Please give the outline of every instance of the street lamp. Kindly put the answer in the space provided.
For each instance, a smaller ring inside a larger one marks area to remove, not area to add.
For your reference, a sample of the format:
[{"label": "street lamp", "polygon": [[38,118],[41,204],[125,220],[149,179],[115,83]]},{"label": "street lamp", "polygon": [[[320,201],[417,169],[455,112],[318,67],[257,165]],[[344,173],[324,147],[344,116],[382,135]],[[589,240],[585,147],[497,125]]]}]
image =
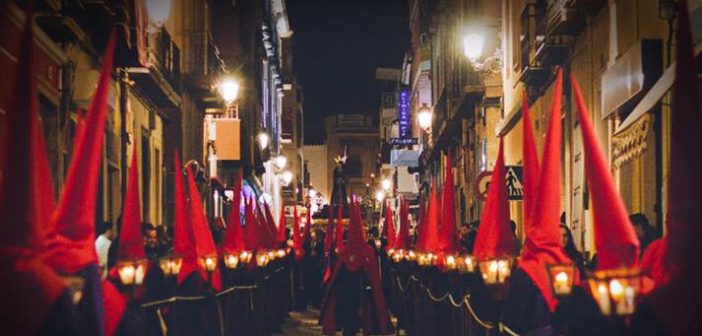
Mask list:
[{"label": "street lamp", "polygon": [[312,199],[316,197],[317,195],[317,191],[314,189],[309,189],[308,193],[310,198]]},{"label": "street lamp", "polygon": [[427,131],[431,126],[433,117],[431,108],[425,103],[423,103],[421,107],[419,109],[417,114],[417,118],[418,124],[423,130]]},{"label": "street lamp", "polygon": [[231,78],[224,78],[219,81],[217,87],[219,92],[221,96],[227,105],[231,105],[238,97],[240,87],[237,81]]},{"label": "street lamp", "polygon": [[389,192],[392,186],[392,184],[390,180],[388,179],[384,179],[382,182],[382,188],[385,192]]},{"label": "street lamp", "polygon": [[293,178],[294,177],[292,172],[285,170],[282,174],[282,178],[285,185],[289,185],[292,182]]},{"label": "street lamp", "polygon": [[381,191],[377,191],[375,195],[375,197],[377,201],[382,203],[385,198],[385,192]]},{"label": "street lamp", "polygon": [[259,145],[262,150],[267,148],[268,146],[269,141],[269,137],[267,133],[263,131],[257,135]]},{"label": "street lamp", "polygon": [[146,7],[150,26],[152,34],[160,29],[161,29],[169,17],[170,15],[171,4],[172,0],[146,0]]},{"label": "street lamp", "polygon": [[482,35],[475,33],[469,33],[463,38],[463,42],[464,54],[469,60],[474,61],[478,59],[482,55],[484,43],[484,38]]},{"label": "street lamp", "polygon": [[276,157],[275,162],[276,165],[278,169],[284,169],[287,164],[287,159],[284,155],[280,155]]}]

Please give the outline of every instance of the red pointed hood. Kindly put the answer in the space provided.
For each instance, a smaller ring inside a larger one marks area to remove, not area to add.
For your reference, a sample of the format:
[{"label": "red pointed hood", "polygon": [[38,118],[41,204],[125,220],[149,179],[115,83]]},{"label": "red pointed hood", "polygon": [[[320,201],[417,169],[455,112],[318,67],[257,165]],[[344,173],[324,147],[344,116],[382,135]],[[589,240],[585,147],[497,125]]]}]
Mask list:
[{"label": "red pointed hood", "polygon": [[90,265],[98,263],[97,256],[94,245],[95,237],[95,214],[98,182],[103,143],[108,94],[111,82],[112,66],[116,41],[116,30],[113,28],[104,56],[100,77],[95,95],[92,99],[86,121],[86,125],[91,125],[80,133],[81,137],[77,139],[77,143],[59,202],[51,220],[52,231],[50,244],[47,250],[47,262],[60,271],[67,274],[73,274]]},{"label": "red pointed hood", "polygon": [[697,333],[700,329],[700,320],[697,313],[702,301],[702,271],[699,266],[700,245],[699,238],[702,234],[702,227],[699,222],[702,217],[702,207],[696,194],[702,187],[702,162],[699,158],[702,154],[702,112],[698,85],[697,64],[693,50],[693,42],[687,1],[681,0],[678,4],[678,26],[676,38],[676,59],[675,80],[671,113],[670,152],[668,179],[666,224],[668,228],[664,251],[664,266],[670,278],[669,282],[650,295],[654,312],[666,333],[672,335],[689,335]]},{"label": "red pointed hood", "polygon": [[297,206],[294,206],[293,213],[292,239],[293,243],[293,248],[295,255],[296,260],[301,260],[304,252],[302,248],[302,237],[300,233],[299,215],[297,210]]},{"label": "red pointed hood", "polygon": [[424,242],[424,250],[428,252],[438,252],[438,243],[439,235],[438,228],[439,202],[436,190],[436,185],[435,181],[432,181],[430,196],[430,199],[427,208],[425,221],[426,225]]},{"label": "red pointed hood", "polygon": [[312,225],[311,212],[311,208],[309,205],[307,208],[306,222],[304,230],[303,244],[312,242],[311,241],[311,229]]},{"label": "red pointed hood", "polygon": [[510,225],[510,216],[505,178],[506,171],[504,161],[503,146],[502,139],[500,139],[500,145],[497,159],[492,174],[487,198],[480,221],[480,227],[475,241],[474,252],[475,256],[480,260],[489,259],[514,254],[514,247],[513,236]]},{"label": "red pointed hood", "polygon": [[409,231],[409,210],[407,201],[403,199],[401,203],[400,212],[400,221],[399,232],[395,241],[394,249],[408,249],[411,243],[411,239]]},{"label": "red pointed hood", "polygon": [[122,260],[133,260],[145,258],[145,254],[142,235],[140,230],[141,226],[139,188],[137,155],[136,144],[133,150],[131,164],[129,168],[129,178],[126,197],[124,203],[122,215],[122,226],[120,231],[118,256]]},{"label": "red pointed hood", "polygon": [[251,251],[255,250],[258,246],[258,225],[256,221],[256,216],[253,208],[255,200],[251,199],[246,202],[245,209],[245,223],[244,232],[245,246],[246,250]]},{"label": "red pointed hood", "polygon": [[523,197],[524,226],[526,232],[531,225],[529,221],[531,212],[536,199],[537,189],[539,177],[539,165],[536,147],[532,127],[530,112],[527,99],[526,92],[523,92],[522,111],[523,133],[523,188],[524,192]]},{"label": "red pointed hood", "polygon": [[[12,307],[12,314],[4,318],[3,332],[7,334],[36,334],[47,314],[56,300],[65,289],[63,280],[35,254],[45,245],[45,232],[40,225],[48,222],[54,207],[51,177],[49,173],[42,130],[38,117],[39,106],[36,67],[34,63],[35,45],[33,41],[32,20],[25,20],[24,30],[22,34],[19,55],[19,61],[12,100],[7,111],[7,123],[3,133],[5,147],[0,148],[0,171],[3,175],[0,179],[0,259],[0,266],[4,270],[0,274],[0,294],[6,307]],[[26,17],[32,18],[33,11],[28,8]],[[6,80],[13,79],[9,75]]]},{"label": "red pointed hood", "polygon": [[417,228],[417,236],[415,245],[415,249],[421,251],[425,250],[426,243],[427,211],[428,206],[426,201],[422,199],[420,203],[420,207],[419,224]]},{"label": "red pointed hood", "polygon": [[241,177],[241,171],[238,172],[234,188],[234,196],[231,208],[228,216],[226,233],[221,248],[223,253],[229,253],[236,254],[244,250],[245,248],[244,234],[242,229],[240,212],[241,198],[241,186],[242,182]]},{"label": "red pointed hood", "polygon": [[385,236],[386,234],[387,240],[386,249],[395,248],[396,242],[396,237],[393,213],[389,203],[386,207],[385,220],[383,231],[385,231]]},{"label": "red pointed hood", "polygon": [[438,249],[442,252],[447,253],[452,253],[458,250],[459,244],[457,233],[455,210],[455,197],[451,155],[449,151],[446,157],[445,168],[445,182],[442,194],[441,205],[440,232],[439,237],[440,237]]},{"label": "red pointed hood", "polygon": [[263,205],[265,214],[261,213],[261,220],[260,222],[264,237],[264,247],[270,249],[275,248],[276,242],[276,228],[270,208],[268,204],[264,202]]},{"label": "red pointed hood", "polygon": [[115,335],[120,324],[127,307],[125,298],[113,284],[106,279],[101,280],[102,292],[102,301],[105,314],[104,323],[104,331],[106,336],[110,336]]},{"label": "red pointed hood", "polygon": [[700,253],[699,237],[702,236],[702,227],[699,223],[702,213],[699,197],[694,197],[702,187],[702,160],[698,159],[702,156],[702,111],[699,93],[696,61],[693,50],[691,29],[687,1],[678,2],[679,13],[679,26],[677,30],[676,75],[672,105],[670,139],[670,166],[668,181],[666,222],[668,230],[668,247],[666,257],[666,262],[684,271],[697,271],[697,275],[702,277],[699,273],[698,257]]},{"label": "red pointed hood", "polygon": [[613,180],[604,154],[599,146],[589,114],[578,83],[574,75],[571,75],[571,79],[582,132],[585,157],[586,174],[591,197],[594,216],[595,243],[598,257],[597,268],[601,270],[635,266],[639,255],[639,241],[629,220],[627,211],[619,195]]},{"label": "red pointed hood", "polygon": [[[195,249],[195,255],[198,257],[213,256],[217,256],[217,250],[206,218],[205,213],[199,193],[195,184],[194,178],[190,169],[186,169],[187,173],[189,196],[190,194],[189,209],[189,218],[192,225],[193,241]],[[212,278],[212,287],[219,291],[221,288],[221,280],[218,267],[214,272]],[[207,274],[204,269],[200,268],[200,274],[204,282],[207,281]]]},{"label": "red pointed hood", "polygon": [[348,234],[346,248],[351,250],[356,249],[362,248],[363,246],[367,246],[363,225],[361,221],[361,217],[358,210],[359,210],[358,203],[352,202],[349,206],[349,216],[350,214],[349,223]]},{"label": "red pointed hood", "polygon": [[559,225],[560,211],[561,124],[562,69],[559,68],[555,84],[553,101],[550,115],[542,164],[538,181],[538,190],[535,198],[531,198],[534,202],[528,222],[532,223],[527,227],[527,236],[518,265],[529,275],[541,292],[550,310],[554,311],[558,303],[557,299],[553,297],[546,269],[546,264],[572,264],[561,246],[561,234]]},{"label": "red pointed hood", "polygon": [[329,255],[330,254],[334,239],[333,232],[333,206],[330,204],[328,207],[328,218],[326,230],[325,235],[325,246],[324,244],[325,250],[325,255]]},{"label": "red pointed hood", "polygon": [[277,239],[278,243],[283,244],[285,243],[287,239],[286,234],[285,211],[285,207],[284,202],[281,206],[277,230]]},{"label": "red pointed hood", "polygon": [[174,241],[173,246],[175,254],[179,255],[182,259],[182,267],[177,279],[178,284],[182,283],[190,274],[198,269],[197,258],[195,253],[192,229],[192,224],[189,220],[187,198],[184,189],[183,173],[180,156],[177,150],[174,153]]},{"label": "red pointed hood", "polygon": [[338,250],[339,249],[343,246],[343,236],[344,232],[343,223],[343,207],[344,206],[340,205],[338,206],[337,207],[337,215],[335,225],[335,246]]}]

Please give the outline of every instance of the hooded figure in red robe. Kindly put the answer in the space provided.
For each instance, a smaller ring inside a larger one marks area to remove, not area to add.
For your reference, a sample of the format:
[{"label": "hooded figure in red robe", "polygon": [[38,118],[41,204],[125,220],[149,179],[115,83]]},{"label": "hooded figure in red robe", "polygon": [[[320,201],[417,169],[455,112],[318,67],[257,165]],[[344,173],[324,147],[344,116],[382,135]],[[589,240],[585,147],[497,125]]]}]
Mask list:
[{"label": "hooded figure in red robe", "polygon": [[702,305],[702,271],[699,260],[702,250],[699,240],[702,235],[702,207],[697,193],[702,187],[702,159],[702,103],[700,99],[699,78],[695,69],[699,69],[699,58],[695,57],[688,1],[682,0],[677,2],[678,14],[678,26],[676,38],[676,50],[675,80],[671,114],[670,155],[668,177],[666,224],[668,230],[667,234],[651,253],[658,254],[649,256],[646,265],[656,272],[655,277],[667,281],[649,295],[637,308],[632,329],[634,335],[688,335],[699,334],[702,329],[702,320],[699,315]]},{"label": "hooded figure in red robe", "polygon": [[[34,62],[35,45],[33,41],[32,20],[26,20],[20,46],[18,68],[13,99],[7,111],[7,126],[0,134],[4,139],[3,144],[12,144],[0,149],[0,222],[0,295],[3,299],[2,307],[5,313],[0,320],[0,329],[6,335],[63,334],[72,334],[77,332],[67,316],[75,310],[72,300],[72,294],[58,274],[42,260],[41,256],[36,253],[45,246],[46,233],[42,226],[48,223],[54,206],[51,177],[48,166],[42,129],[39,123],[38,87]],[[32,18],[33,10],[27,9],[27,17]],[[14,77],[9,74],[7,81]]]},{"label": "hooded figure in red robe", "polygon": [[344,335],[355,335],[358,330],[362,329],[364,335],[377,334],[385,335],[393,332],[393,328],[382,291],[382,285],[378,270],[377,256],[374,250],[365,240],[358,205],[354,203],[350,207],[349,212],[350,222],[347,242],[339,252],[338,258],[328,286],[320,318],[324,335],[333,335],[338,330],[342,329]]}]

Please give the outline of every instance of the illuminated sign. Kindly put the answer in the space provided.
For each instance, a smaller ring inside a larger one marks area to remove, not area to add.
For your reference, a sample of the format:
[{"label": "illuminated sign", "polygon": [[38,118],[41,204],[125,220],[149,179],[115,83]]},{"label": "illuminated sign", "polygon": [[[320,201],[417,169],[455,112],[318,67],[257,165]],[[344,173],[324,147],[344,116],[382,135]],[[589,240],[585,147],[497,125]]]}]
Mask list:
[{"label": "illuminated sign", "polygon": [[399,94],[398,99],[398,112],[399,134],[399,138],[404,139],[411,137],[410,130],[410,92],[406,90],[402,90]]}]

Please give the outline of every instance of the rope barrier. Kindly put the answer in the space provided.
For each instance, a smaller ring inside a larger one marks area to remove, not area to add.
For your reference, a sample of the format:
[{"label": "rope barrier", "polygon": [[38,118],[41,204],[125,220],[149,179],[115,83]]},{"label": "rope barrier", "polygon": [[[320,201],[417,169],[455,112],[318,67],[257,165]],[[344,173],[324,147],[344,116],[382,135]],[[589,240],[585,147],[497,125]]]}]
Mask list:
[{"label": "rope barrier", "polygon": [[[410,284],[410,280],[419,283],[419,286],[425,290],[431,300],[435,302],[442,302],[448,299],[449,303],[456,308],[460,308],[465,305],[472,319],[485,329],[494,329],[495,325],[491,322],[485,321],[479,318],[470,302],[470,294],[464,295],[461,301],[458,301],[449,293],[444,294],[441,298],[437,298],[420,280],[413,275],[410,275],[406,285],[402,286],[399,276],[395,277],[399,288],[402,293],[406,293],[407,290]],[[500,332],[504,332],[512,336],[520,336],[506,325],[498,321],[497,327]]]},{"label": "rope barrier", "polygon": [[178,301],[194,301],[203,300],[209,297],[213,297],[218,298],[231,293],[239,291],[249,291],[250,295],[253,296],[253,290],[258,289],[263,282],[265,282],[272,277],[272,274],[277,273],[284,270],[284,268],[280,267],[270,273],[257,282],[252,285],[233,286],[214,294],[213,296],[202,295],[194,296],[173,296],[169,298],[139,304],[141,308],[146,308],[163,305],[164,304],[174,303]]}]

